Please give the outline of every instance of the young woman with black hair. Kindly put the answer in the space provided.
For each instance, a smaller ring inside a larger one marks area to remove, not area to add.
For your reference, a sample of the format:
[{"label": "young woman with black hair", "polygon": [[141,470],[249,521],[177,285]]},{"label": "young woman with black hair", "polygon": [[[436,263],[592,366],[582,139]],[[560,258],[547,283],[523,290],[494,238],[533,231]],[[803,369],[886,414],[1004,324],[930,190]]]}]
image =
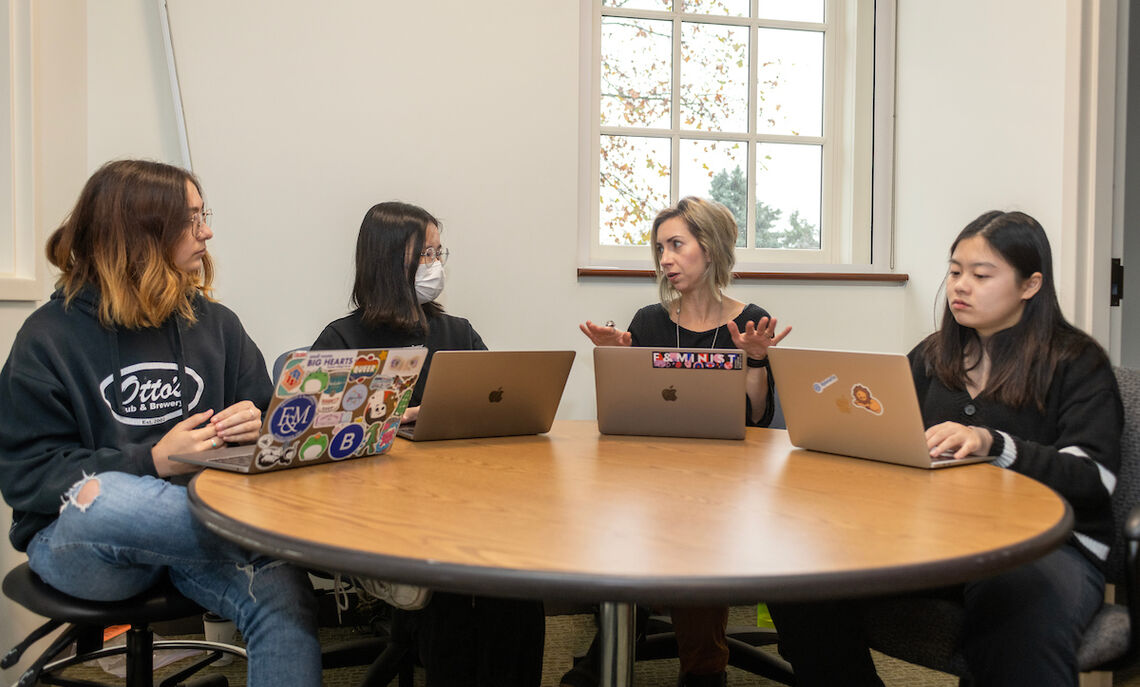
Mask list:
[{"label": "young woman with black hair", "polygon": [[[366,214],[359,231],[356,249],[356,273],[352,295],[353,313],[329,324],[314,343],[312,349],[371,348],[425,346],[429,352],[403,420],[408,423],[416,418],[433,353],[440,350],[486,350],[484,342],[466,319],[450,315],[435,301],[443,290],[443,266],[450,252],[441,245],[440,222],[422,207],[400,202],[387,202],[374,205]],[[537,687],[541,681],[545,620],[542,602],[435,592],[426,608],[412,615],[420,658],[425,668],[428,687],[450,687],[496,685],[507,687]]]},{"label": "young woman with black hair", "polygon": [[[939,592],[964,606],[965,623],[960,646],[976,686],[1024,686],[1077,685],[1076,653],[1082,631],[1103,602],[1105,582],[1102,567],[1114,537],[1110,499],[1118,470],[1123,411],[1114,375],[1103,348],[1063,318],[1056,295],[1051,252],[1045,232],[1037,221],[1024,213],[990,211],[968,224],[953,242],[945,286],[946,304],[940,328],[909,353],[931,454],[990,456],[994,465],[1025,474],[1056,490],[1068,503],[1076,516],[1073,536],[1066,545],[1036,561],[995,576]],[[861,607],[875,600],[810,604],[768,604],[780,637],[780,653],[794,665],[798,685],[881,685],[860,629]]]}]

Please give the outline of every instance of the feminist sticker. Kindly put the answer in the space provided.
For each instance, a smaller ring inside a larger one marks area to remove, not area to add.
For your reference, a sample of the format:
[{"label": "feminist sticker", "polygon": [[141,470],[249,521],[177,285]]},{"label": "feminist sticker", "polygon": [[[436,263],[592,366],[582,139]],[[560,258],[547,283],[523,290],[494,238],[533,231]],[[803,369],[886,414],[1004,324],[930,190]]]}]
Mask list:
[{"label": "feminist sticker", "polygon": [[738,370],[743,368],[743,356],[739,353],[727,351],[723,352],[660,351],[654,351],[651,356],[652,368],[659,368],[702,369],[717,370]]}]

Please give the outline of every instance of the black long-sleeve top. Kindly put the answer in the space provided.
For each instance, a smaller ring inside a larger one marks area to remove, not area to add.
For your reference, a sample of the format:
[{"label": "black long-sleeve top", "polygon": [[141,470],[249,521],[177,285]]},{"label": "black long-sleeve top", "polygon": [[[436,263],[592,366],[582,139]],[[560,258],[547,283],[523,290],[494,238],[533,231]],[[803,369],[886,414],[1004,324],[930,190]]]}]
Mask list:
[{"label": "black long-sleeve top", "polygon": [[1123,424],[1123,409],[1114,375],[1108,361],[1097,347],[1090,345],[1078,358],[1060,363],[1048,391],[1043,412],[1032,404],[1019,410],[997,402],[983,393],[973,399],[967,390],[950,390],[926,369],[919,344],[909,355],[925,427],[948,421],[995,430],[1004,438],[1001,454],[994,457],[993,464],[1025,474],[1052,488],[1070,504],[1075,518],[1073,542],[1097,564],[1103,566],[1113,540],[1113,523],[1110,499],[1120,462],[1120,440]]},{"label": "black long-sleeve top", "polygon": [[[736,348],[726,324],[714,329],[702,332],[695,332],[681,327],[671,319],[663,304],[657,303],[639,309],[635,314],[628,328],[631,335],[631,345],[637,347],[659,346],[664,347],[733,349]],[[771,373],[768,377],[768,403],[763,417],[757,422],[752,421],[751,400],[745,395],[747,425],[765,427],[771,423],[774,415],[774,383]],[[739,330],[744,331],[748,321],[756,322],[769,315],[764,309],[754,304],[748,304],[734,320]]]},{"label": "black long-sleeve top", "polygon": [[428,354],[413,392],[409,405],[413,407],[420,405],[432,358],[437,350],[487,350],[486,346],[468,320],[446,314],[429,315],[427,331],[403,331],[384,326],[372,326],[364,323],[359,309],[347,316],[334,321],[327,325],[312,346],[312,350],[319,350],[424,346],[428,349]]}]

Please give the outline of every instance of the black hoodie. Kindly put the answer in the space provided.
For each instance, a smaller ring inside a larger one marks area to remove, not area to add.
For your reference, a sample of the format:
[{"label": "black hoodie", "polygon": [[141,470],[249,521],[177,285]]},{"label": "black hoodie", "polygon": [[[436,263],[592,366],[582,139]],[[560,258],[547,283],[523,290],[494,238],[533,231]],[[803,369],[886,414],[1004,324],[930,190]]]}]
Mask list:
[{"label": "black hoodie", "polygon": [[174,315],[158,328],[109,329],[98,323],[98,291],[85,287],[66,308],[59,290],[23,323],[0,375],[0,492],[14,511],[9,537],[16,549],[23,551],[34,534],[57,518],[64,494],[85,475],[114,471],[140,475],[156,475],[150,450],[182,417],[209,409],[219,411],[239,401],[250,400],[265,411],[272,391],[262,354],[244,330],[237,316],[227,308],[198,295],[193,303],[198,320],[193,326]]}]

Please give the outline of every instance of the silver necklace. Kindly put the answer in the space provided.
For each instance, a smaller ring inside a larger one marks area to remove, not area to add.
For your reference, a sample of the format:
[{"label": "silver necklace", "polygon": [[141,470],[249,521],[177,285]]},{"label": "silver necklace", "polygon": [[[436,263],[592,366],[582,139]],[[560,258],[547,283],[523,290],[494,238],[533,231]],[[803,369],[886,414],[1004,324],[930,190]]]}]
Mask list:
[{"label": "silver necklace", "polygon": [[[679,321],[681,310],[679,306],[675,313],[677,317],[675,322],[676,332],[676,347],[681,349],[679,338]],[[714,330],[714,335],[712,344],[708,347],[715,349],[716,340],[719,333],[719,325]]]}]

